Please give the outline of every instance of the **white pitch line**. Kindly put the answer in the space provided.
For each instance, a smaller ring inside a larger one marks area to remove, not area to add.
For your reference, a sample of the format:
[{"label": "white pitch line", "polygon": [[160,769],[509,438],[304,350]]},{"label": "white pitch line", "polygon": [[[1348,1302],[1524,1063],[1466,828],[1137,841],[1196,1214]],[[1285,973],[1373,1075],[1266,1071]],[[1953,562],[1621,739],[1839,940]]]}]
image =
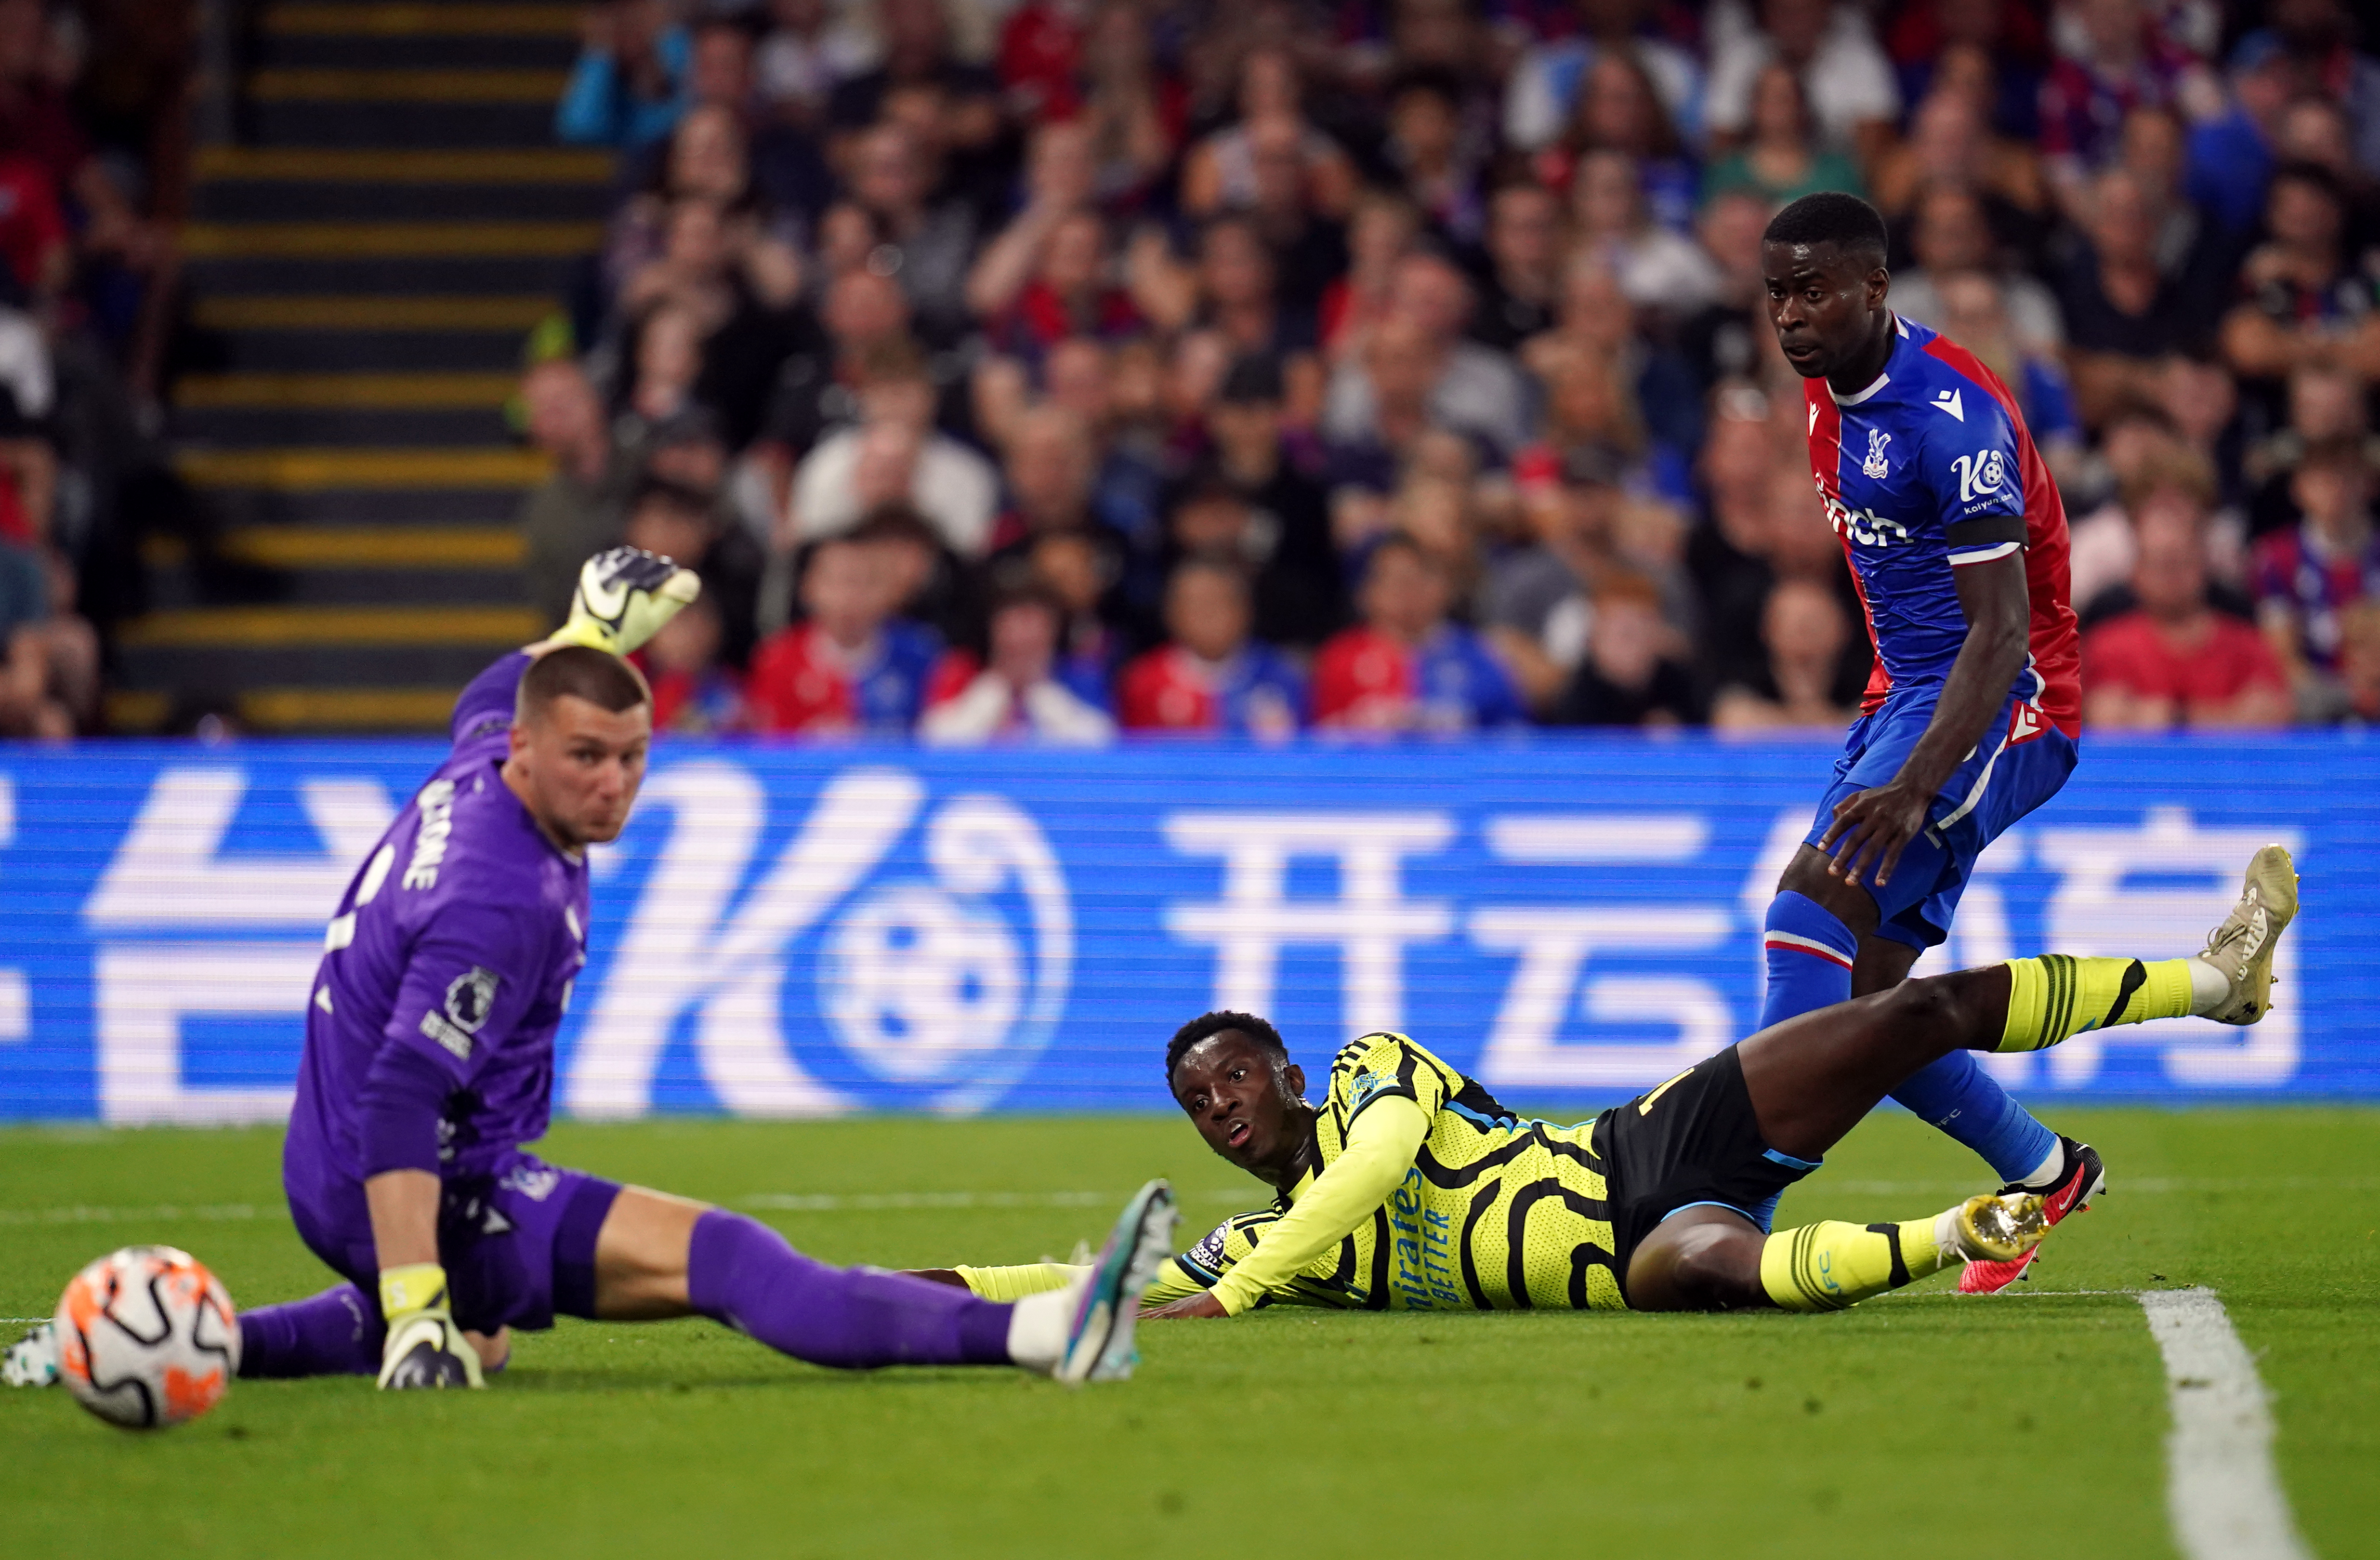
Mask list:
[{"label": "white pitch line", "polygon": [[2143,1292],[2139,1298],[2164,1359],[2173,1425],[2168,1440],[2168,1507],[2178,1547],[2189,1560],[2311,1560],[2277,1479],[2271,1450],[2275,1429],[2266,1393],[2249,1354],[2215,1292],[2203,1287]]}]

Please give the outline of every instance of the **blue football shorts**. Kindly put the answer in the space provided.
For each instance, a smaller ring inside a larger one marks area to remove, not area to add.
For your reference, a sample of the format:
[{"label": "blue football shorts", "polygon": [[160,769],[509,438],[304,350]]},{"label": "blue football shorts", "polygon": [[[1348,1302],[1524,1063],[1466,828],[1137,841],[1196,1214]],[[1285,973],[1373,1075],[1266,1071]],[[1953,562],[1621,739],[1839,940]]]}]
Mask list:
[{"label": "blue football shorts", "polygon": [[[1942,943],[1978,856],[1994,839],[2058,793],[2079,762],[2078,744],[2048,721],[2034,704],[2010,694],[1985,737],[1950,776],[1928,809],[1929,826],[1909,843],[1887,884],[1865,884],[1879,908],[1878,933],[1921,950]],[[1853,724],[1805,841],[1815,848],[1834,822],[1834,808],[1853,794],[1885,785],[1894,778],[1933,716],[1940,689],[1927,686],[1898,690]]]}]

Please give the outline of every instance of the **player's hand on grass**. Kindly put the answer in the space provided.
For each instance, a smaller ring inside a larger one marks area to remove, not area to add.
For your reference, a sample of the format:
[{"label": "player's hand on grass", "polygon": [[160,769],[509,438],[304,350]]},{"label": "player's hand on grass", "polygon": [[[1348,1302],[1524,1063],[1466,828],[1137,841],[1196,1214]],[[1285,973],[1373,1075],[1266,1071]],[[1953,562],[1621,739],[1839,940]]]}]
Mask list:
[{"label": "player's hand on grass", "polygon": [[1209,1293],[1201,1292],[1142,1312],[1143,1320],[1169,1320],[1225,1318],[1229,1314],[1221,1303]]},{"label": "player's hand on grass", "polygon": [[644,645],[676,612],[698,597],[701,583],[694,571],[677,567],[672,559],[630,547],[617,547],[593,556],[582,567],[567,621],[548,642],[579,644],[625,656]]},{"label": "player's hand on grass", "polygon": [[483,1386],[482,1371],[478,1351],[452,1317],[444,1273],[435,1262],[383,1269],[380,1276],[382,1309],[388,1325],[378,1384],[382,1391]]},{"label": "player's hand on grass", "polygon": [[1828,871],[1854,886],[1860,885],[1864,872],[1876,886],[1888,883],[1905,848],[1925,826],[1933,792],[1919,792],[1895,782],[1853,795],[1837,805],[1833,821],[1816,847],[1833,859]]}]

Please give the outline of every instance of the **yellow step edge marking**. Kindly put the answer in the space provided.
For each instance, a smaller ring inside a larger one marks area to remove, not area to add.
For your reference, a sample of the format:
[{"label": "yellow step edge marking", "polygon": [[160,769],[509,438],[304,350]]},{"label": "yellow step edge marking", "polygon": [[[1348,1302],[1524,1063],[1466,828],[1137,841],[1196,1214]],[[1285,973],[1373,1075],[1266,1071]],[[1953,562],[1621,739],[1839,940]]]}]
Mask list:
[{"label": "yellow step edge marking", "polygon": [[171,398],[177,407],[200,409],[334,408],[350,409],[501,408],[518,388],[518,375],[506,372],[271,373],[238,372],[216,375],[185,375],[176,383]]},{"label": "yellow step edge marking", "polygon": [[259,648],[454,645],[519,645],[534,640],[545,627],[540,614],[529,607],[319,606],[261,606],[253,607],[172,609],[152,613],[121,626],[119,642],[128,648]]},{"label": "yellow step edge marking", "polygon": [[364,69],[268,67],[249,72],[245,83],[249,97],[263,102],[313,101],[348,103],[510,104],[557,104],[567,82],[567,71],[548,69]]},{"label": "yellow step edge marking", "polygon": [[480,489],[531,486],[545,478],[548,457],[531,449],[484,448],[329,448],[187,451],[176,457],[176,468],[186,480],[200,486],[263,488],[286,492],[384,488],[406,489]]},{"label": "yellow step edge marking", "polygon": [[[280,569],[340,568],[363,570],[422,568],[500,571],[519,567],[526,556],[526,543],[518,531],[500,527],[400,526],[355,527],[256,526],[231,529],[218,542],[221,553],[236,560]],[[178,538],[153,535],[142,543],[142,561],[158,567],[171,567],[188,560],[188,547]]]},{"label": "yellow step edge marking", "polygon": [[554,299],[535,296],[404,295],[371,296],[298,295],[203,298],[194,303],[192,318],[200,328],[225,330],[317,329],[527,331],[561,309]]},{"label": "yellow step edge marking", "polygon": [[581,11],[576,6],[515,5],[492,6],[375,4],[285,4],[265,7],[261,20],[263,32],[279,36],[462,37],[529,37],[575,34]]},{"label": "yellow step edge marking", "polygon": [[406,729],[444,730],[450,724],[458,690],[451,688],[277,688],[251,689],[238,696],[237,707],[243,720],[256,728],[284,731],[313,729],[373,730]]},{"label": "yellow step edge marking", "polygon": [[601,245],[602,224],[583,222],[521,222],[514,223],[310,223],[192,224],[182,231],[183,251],[196,258],[430,258],[568,257],[589,252]]},{"label": "yellow step edge marking", "polygon": [[609,152],[571,149],[499,150],[444,150],[224,147],[201,147],[194,155],[194,174],[200,179],[361,181],[397,183],[609,183],[615,176],[616,161]]},{"label": "yellow step edge marking", "polygon": [[105,724],[112,733],[153,732],[163,726],[171,713],[172,700],[168,694],[157,691],[115,689],[104,695]]}]

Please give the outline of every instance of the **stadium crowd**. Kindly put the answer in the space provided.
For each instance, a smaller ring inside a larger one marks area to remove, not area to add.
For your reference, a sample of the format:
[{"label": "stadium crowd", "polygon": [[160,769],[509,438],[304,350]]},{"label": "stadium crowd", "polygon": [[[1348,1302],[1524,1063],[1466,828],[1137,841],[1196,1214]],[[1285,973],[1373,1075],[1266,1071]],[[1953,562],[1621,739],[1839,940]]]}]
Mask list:
[{"label": "stadium crowd", "polygon": [[60,737],[96,728],[100,716],[101,640],[83,607],[107,617],[129,609],[139,573],[125,564],[126,511],[186,508],[157,502],[165,469],[139,408],[152,404],[176,257],[170,225],[156,220],[156,162],[179,134],[188,18],[181,6],[122,0],[46,6],[39,0],[0,0],[0,736]]},{"label": "stadium crowd", "polygon": [[673,11],[664,0],[611,0],[585,13],[583,51],[555,117],[561,140],[617,148],[625,172],[601,253],[584,266],[568,342],[547,335],[523,385],[530,435],[556,462],[523,510],[535,600],[558,621],[583,556],[621,540],[695,563],[709,588],[646,652],[664,725],[680,729],[1101,743],[1121,731],[1455,731],[1525,725],[1840,729],[1870,670],[1860,604],[1807,471],[1801,384],[1774,347],[1759,266],[1761,228],[1781,201],[1828,188],[1864,194],[1891,225],[1894,305],[1964,343],[2010,384],[2066,497],[2093,726],[2262,726],[2380,719],[2380,571],[2369,393],[2380,371],[2380,70],[2338,0],[866,0]]}]

